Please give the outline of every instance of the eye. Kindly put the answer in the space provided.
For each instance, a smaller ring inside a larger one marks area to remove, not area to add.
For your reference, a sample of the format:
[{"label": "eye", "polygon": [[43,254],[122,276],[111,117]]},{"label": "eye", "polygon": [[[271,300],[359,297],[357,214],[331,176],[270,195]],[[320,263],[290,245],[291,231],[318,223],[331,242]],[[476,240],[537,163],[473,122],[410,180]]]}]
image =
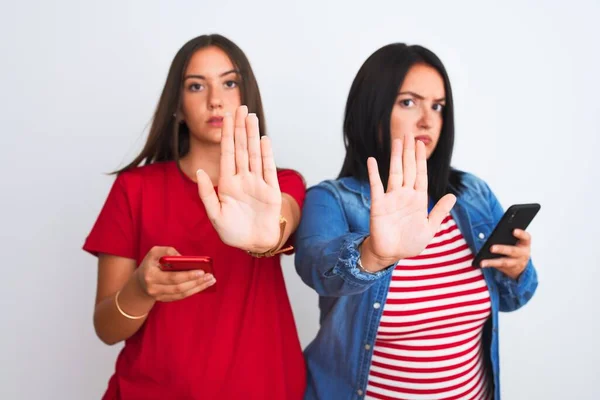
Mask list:
[{"label": "eye", "polygon": [[233,80],[230,80],[225,82],[225,87],[231,89],[235,88],[239,85],[238,84],[237,82]]},{"label": "eye", "polygon": [[416,103],[411,99],[402,99],[404,100],[400,100],[400,105],[407,108],[412,106]]},{"label": "eye", "polygon": [[434,104],[432,108],[433,108],[433,110],[438,112],[442,112],[445,106],[442,104]]},{"label": "eye", "polygon": [[196,92],[203,90],[204,88],[204,86],[202,84],[198,83],[193,83],[188,86],[189,91]]}]

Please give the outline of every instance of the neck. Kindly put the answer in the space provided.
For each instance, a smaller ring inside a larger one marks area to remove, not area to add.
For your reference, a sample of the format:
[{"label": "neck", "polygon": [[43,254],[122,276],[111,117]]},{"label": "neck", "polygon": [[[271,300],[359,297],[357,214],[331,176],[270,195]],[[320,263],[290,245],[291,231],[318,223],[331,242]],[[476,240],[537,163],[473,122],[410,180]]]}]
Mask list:
[{"label": "neck", "polygon": [[196,175],[196,171],[200,169],[204,170],[210,178],[214,186],[217,186],[220,172],[220,143],[204,143],[192,140],[190,142],[190,151],[180,161],[180,166],[183,172],[194,181],[197,181]]}]

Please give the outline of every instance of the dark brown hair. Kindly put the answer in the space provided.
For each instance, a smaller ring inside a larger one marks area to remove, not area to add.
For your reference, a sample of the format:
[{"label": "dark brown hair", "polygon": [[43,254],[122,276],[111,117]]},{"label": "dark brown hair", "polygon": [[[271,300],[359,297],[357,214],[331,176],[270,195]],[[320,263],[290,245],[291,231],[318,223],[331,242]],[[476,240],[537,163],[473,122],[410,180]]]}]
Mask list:
[{"label": "dark brown hair", "polygon": [[128,165],[113,173],[119,173],[135,167],[141,164],[145,165],[162,161],[178,161],[189,152],[189,130],[185,122],[179,119],[179,111],[181,104],[184,75],[190,60],[194,53],[203,48],[211,46],[215,46],[224,51],[228,56],[235,68],[239,73],[240,81],[241,103],[247,106],[250,113],[255,113],[260,121],[260,136],[266,135],[266,125],[260,93],[257,82],[247,57],[237,45],[228,39],[218,34],[211,34],[197,37],[187,42],[177,53],[172,61],[164,87],[155,111],[147,140],[140,154]]}]

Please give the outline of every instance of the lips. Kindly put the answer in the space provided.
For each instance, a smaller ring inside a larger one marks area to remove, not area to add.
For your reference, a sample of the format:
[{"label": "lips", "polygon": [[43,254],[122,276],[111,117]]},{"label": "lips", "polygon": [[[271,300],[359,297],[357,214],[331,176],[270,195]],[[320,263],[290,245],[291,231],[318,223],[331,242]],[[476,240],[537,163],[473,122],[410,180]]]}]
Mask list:
[{"label": "lips", "polygon": [[210,125],[218,127],[221,127],[223,122],[223,117],[219,116],[214,116],[210,118],[208,118],[210,119],[206,122]]}]

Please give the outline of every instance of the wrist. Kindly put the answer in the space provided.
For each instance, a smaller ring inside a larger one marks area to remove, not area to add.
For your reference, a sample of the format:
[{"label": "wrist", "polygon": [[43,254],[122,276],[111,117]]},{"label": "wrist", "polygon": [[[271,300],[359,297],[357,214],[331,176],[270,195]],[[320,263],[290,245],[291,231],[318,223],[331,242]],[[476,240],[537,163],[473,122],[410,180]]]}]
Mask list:
[{"label": "wrist", "polygon": [[252,254],[261,254],[266,253],[275,249],[278,247],[278,242],[276,238],[274,242],[273,240],[270,245],[266,245],[262,243],[260,244],[254,244],[246,248],[243,248],[247,253]]},{"label": "wrist", "polygon": [[279,219],[279,236],[277,242],[269,248],[255,248],[247,250],[247,253],[252,256],[257,258],[266,257],[270,257],[275,255],[292,249],[291,246],[287,248],[283,249],[285,234],[285,229],[287,224],[287,220],[282,216],[280,214]]},{"label": "wrist", "polygon": [[121,289],[117,291],[114,297],[114,303],[117,309],[122,316],[130,320],[142,320],[146,318],[149,312],[154,306],[155,300],[146,293],[141,285],[140,285],[138,269],[136,269],[127,282]]},{"label": "wrist", "polygon": [[516,282],[518,282],[519,279],[523,273],[525,268],[522,269],[517,271],[511,271],[507,273],[505,272],[506,275],[511,279]]},{"label": "wrist", "polygon": [[131,287],[131,295],[145,302],[149,302],[153,305],[156,300],[148,293],[147,287],[145,284],[143,275],[140,267],[136,268],[129,281],[127,286]]},{"label": "wrist", "polygon": [[387,257],[381,257],[374,252],[372,248],[371,236],[368,236],[363,242],[359,248],[359,260],[360,262],[359,267],[360,267],[367,272],[374,273],[378,272],[392,265],[399,260]]}]

